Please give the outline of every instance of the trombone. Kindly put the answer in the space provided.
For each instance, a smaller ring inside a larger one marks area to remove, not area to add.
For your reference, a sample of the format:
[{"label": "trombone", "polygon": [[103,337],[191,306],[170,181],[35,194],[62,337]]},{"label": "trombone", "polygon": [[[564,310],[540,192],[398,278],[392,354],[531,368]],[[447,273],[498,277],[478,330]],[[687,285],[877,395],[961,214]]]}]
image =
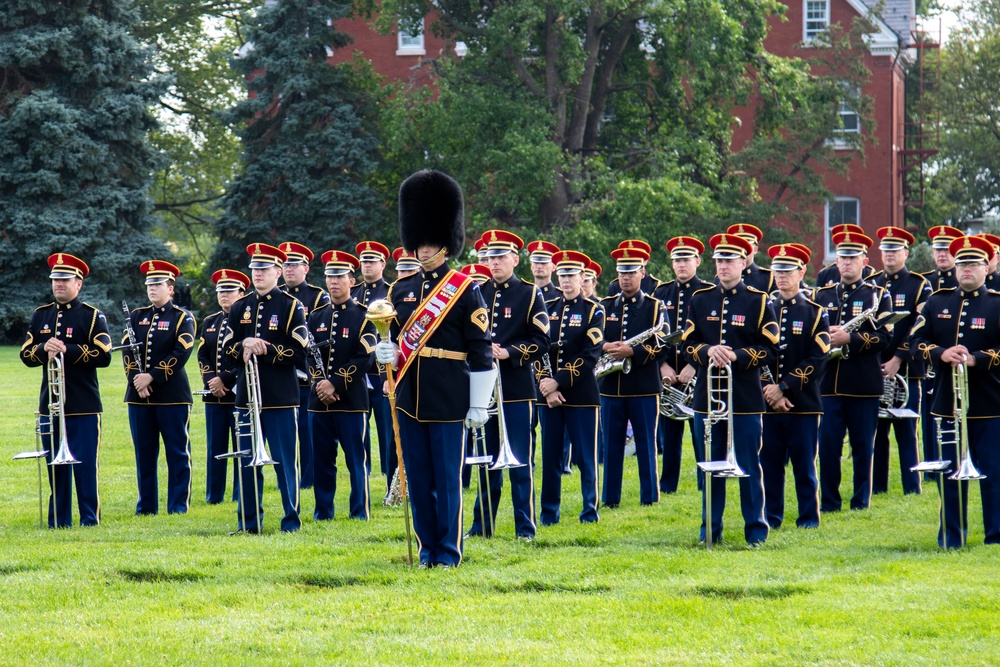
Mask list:
[{"label": "trombone", "polygon": [[[522,467],[526,465],[517,459],[511,448],[503,410],[503,401],[502,384],[498,365],[494,361],[495,380],[493,397],[487,410],[490,417],[497,416],[499,436],[499,450],[496,460],[486,451],[486,423],[473,431],[473,456],[467,457],[465,462],[469,465],[486,468],[488,472],[512,468]],[[481,512],[488,512],[489,537],[494,534],[492,499],[488,473],[486,477],[486,500],[488,507],[484,511],[482,470],[477,476],[479,501]],[[488,521],[484,515],[484,525]]]},{"label": "trombone", "polygon": [[[269,465],[279,465],[268,454],[265,443],[260,418],[262,403],[258,362],[255,355],[251,355],[245,366],[246,374],[247,398],[247,412],[246,419],[241,419],[240,411],[235,411],[237,440],[246,437],[250,438],[251,444],[249,452],[245,450],[239,450],[251,454],[251,460],[247,465],[252,468],[258,468]],[[259,497],[259,491],[256,470],[253,475],[254,487],[254,494],[253,499],[258,532],[262,532]],[[242,472],[241,475],[241,512],[246,505],[242,501]],[[245,513],[241,517],[245,529]],[[244,428],[248,429],[248,433],[243,432]]]},{"label": "trombone", "polygon": [[[707,414],[704,420],[704,456],[706,460],[696,464],[704,472],[705,482],[705,542],[707,551],[712,549],[712,509],[711,498],[712,494],[711,481],[713,477],[728,478],[749,477],[738,464],[735,457],[733,429],[733,379],[731,363],[720,367],[711,362],[708,367],[707,380]],[[727,446],[725,459],[716,461],[710,460],[712,449],[712,432],[714,425],[726,421],[726,432]]]},{"label": "trombone", "polygon": [[[50,450],[43,450],[40,445],[41,438],[54,436],[52,419],[58,419],[60,437],[57,451],[49,463],[50,466],[77,464],[81,462],[75,458],[69,448],[65,419],[65,367],[64,354],[60,353],[48,361],[46,368],[47,377],[49,418],[46,422],[40,414],[36,416],[36,450],[20,453],[13,457],[14,460],[37,459],[39,471],[39,514],[40,528],[43,524],[41,477],[41,458],[46,457]],[[54,469],[51,473],[54,526],[58,527],[58,511],[56,477]]]}]

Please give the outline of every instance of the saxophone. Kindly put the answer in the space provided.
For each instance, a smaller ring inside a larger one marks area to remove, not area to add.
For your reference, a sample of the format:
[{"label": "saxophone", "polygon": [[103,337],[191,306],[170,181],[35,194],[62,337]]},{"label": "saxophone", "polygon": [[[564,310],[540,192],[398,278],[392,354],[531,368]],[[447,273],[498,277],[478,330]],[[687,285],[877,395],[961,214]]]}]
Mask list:
[{"label": "saxophone", "polygon": [[[847,322],[842,326],[842,330],[849,333],[859,330],[866,320],[872,320],[878,309],[878,301],[876,296],[875,304]],[[849,351],[843,347],[835,347],[830,352],[830,360],[841,359],[847,359]]]},{"label": "saxophone", "polygon": [[[604,353],[599,359],[594,369],[595,374],[598,379],[615,372],[620,372],[627,374],[631,371],[632,362],[631,358],[616,359],[609,353]],[[663,320],[658,324],[623,342],[630,347],[640,344],[651,338],[656,336],[665,330],[669,330],[669,322]]]}]

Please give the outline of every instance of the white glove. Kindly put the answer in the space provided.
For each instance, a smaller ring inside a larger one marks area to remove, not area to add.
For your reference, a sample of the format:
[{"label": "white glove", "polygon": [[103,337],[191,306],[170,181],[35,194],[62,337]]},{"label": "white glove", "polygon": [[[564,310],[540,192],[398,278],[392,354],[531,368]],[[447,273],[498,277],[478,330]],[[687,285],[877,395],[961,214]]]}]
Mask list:
[{"label": "white glove", "polygon": [[376,344],[375,349],[376,358],[378,362],[384,365],[389,365],[396,366],[396,362],[399,352],[395,344],[389,341],[382,341]]},{"label": "white glove", "polygon": [[468,411],[465,420],[465,426],[469,429],[475,429],[481,427],[487,422],[489,417],[487,409],[472,407]]}]

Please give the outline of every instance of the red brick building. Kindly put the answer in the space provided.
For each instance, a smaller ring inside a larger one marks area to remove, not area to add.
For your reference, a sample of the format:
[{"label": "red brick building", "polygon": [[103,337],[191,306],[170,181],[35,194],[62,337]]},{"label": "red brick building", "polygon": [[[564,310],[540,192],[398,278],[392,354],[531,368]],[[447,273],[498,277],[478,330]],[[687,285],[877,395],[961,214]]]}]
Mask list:
[{"label": "red brick building", "polygon": [[[816,206],[814,211],[821,238],[810,238],[815,268],[834,260],[829,228],[844,221],[861,225],[873,239],[879,226],[904,226],[904,190],[903,185],[906,69],[913,63],[915,53],[909,49],[914,23],[914,0],[887,0],[880,20],[876,21],[877,32],[870,35],[864,59],[872,78],[862,92],[873,99],[876,143],[866,145],[866,161],[851,160],[848,175],[826,174],[823,182],[836,198],[828,206]],[[784,0],[788,7],[785,21],[772,20],[765,47],[771,53],[787,57],[814,58],[823,52],[809,46],[815,36],[834,23],[849,29],[854,19],[867,14],[868,6],[864,0]],[[872,128],[861,127],[858,115],[848,108],[841,108],[841,116],[845,132],[873,132]],[[752,126],[746,124],[735,132],[734,148],[744,144],[751,136]],[[871,253],[872,265],[880,265],[878,253]]]}]

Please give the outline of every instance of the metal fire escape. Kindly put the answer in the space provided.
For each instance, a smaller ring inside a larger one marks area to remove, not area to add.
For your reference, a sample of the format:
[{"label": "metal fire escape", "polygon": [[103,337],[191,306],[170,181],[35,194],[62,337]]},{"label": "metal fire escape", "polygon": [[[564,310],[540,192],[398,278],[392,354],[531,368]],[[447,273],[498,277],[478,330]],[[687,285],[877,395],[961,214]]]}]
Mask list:
[{"label": "metal fire escape", "polygon": [[934,57],[929,60],[928,55],[931,50],[940,50],[941,20],[936,18],[937,26],[936,33],[925,28],[923,22],[918,22],[916,29],[911,31],[909,48],[915,50],[917,61],[916,83],[917,91],[908,115],[904,121],[903,140],[899,170],[903,185],[904,206],[922,209],[924,204],[925,184],[925,163],[938,152],[940,137],[940,124],[938,115],[926,98],[927,88],[940,89],[940,57]]}]

